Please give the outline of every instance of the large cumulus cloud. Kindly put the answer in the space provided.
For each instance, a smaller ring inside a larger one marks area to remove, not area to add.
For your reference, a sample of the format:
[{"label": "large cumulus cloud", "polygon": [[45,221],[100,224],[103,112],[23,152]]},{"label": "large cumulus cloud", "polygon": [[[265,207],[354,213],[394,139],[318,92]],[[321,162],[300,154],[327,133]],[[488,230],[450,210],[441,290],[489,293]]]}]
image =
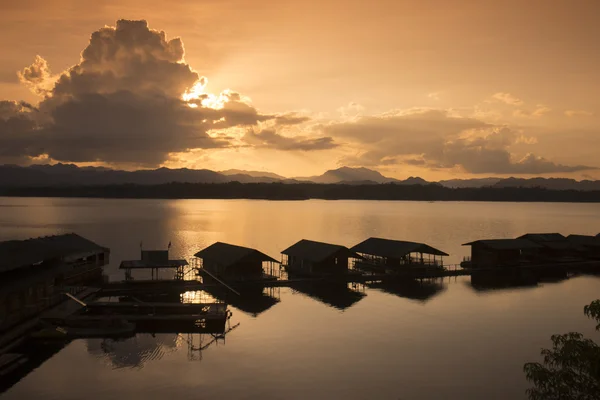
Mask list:
[{"label": "large cumulus cloud", "polygon": [[534,142],[512,129],[487,123],[477,119],[460,117],[443,110],[421,109],[414,109],[405,111],[388,113],[376,116],[362,116],[343,123],[332,123],[323,127],[324,132],[333,136],[351,140],[359,151],[355,154],[341,159],[341,164],[374,167],[401,164],[426,167],[436,169],[451,169],[458,168],[470,173],[527,174],[561,173],[588,170],[597,168],[584,165],[571,166],[559,164],[533,154],[518,158],[511,153],[510,147],[518,143]]},{"label": "large cumulus cloud", "polygon": [[184,61],[184,47],[180,38],[168,39],[164,32],[150,29],[145,21],[119,20],[115,27],[105,27],[93,33],[87,46],[83,51],[79,63],[57,76],[52,76],[47,62],[38,55],[33,64],[19,73],[20,80],[43,98],[36,108],[28,109],[16,102],[0,102],[0,156],[36,157],[46,155],[54,160],[74,162],[96,161],[156,166],[168,159],[170,153],[184,152],[189,150],[233,146],[232,138],[225,135],[212,135],[211,131],[225,130],[234,127],[247,128],[265,121],[276,120],[280,123],[297,123],[302,121],[284,116],[262,114],[238,93],[227,91],[216,96],[203,92],[207,79],[196,72]]}]

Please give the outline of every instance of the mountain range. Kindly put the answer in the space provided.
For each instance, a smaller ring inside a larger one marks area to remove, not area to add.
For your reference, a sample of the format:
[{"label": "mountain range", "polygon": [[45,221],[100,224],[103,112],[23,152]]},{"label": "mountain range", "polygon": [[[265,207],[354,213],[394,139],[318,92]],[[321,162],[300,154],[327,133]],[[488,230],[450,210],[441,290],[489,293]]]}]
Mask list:
[{"label": "mountain range", "polygon": [[54,165],[33,165],[25,167],[13,165],[0,165],[0,187],[11,187],[71,186],[125,184],[154,185],[174,182],[197,183],[223,183],[236,181],[242,183],[271,183],[278,182],[285,183],[356,184],[439,185],[450,188],[511,187],[538,187],[556,190],[580,190],[585,191],[600,190],[600,181],[585,180],[581,181],[562,178],[496,178],[458,179],[429,182],[419,177],[413,177],[403,180],[387,177],[376,171],[365,168],[357,168],[343,167],[327,171],[321,175],[315,176],[288,178],[273,173],[261,171],[249,171],[233,169],[218,172],[206,169],[176,169],[160,168],[152,170],[141,170],[133,171],[115,170],[102,167],[79,167],[73,164],[56,164]]}]

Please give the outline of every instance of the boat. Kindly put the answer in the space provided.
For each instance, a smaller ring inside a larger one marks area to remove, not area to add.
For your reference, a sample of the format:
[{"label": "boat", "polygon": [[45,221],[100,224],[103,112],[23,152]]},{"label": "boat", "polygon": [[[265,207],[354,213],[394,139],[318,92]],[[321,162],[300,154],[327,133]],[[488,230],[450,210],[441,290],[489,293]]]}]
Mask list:
[{"label": "boat", "polygon": [[129,337],[135,335],[135,324],[121,319],[114,319],[108,320],[98,319],[96,320],[88,320],[77,323],[71,320],[69,326],[49,326],[35,332],[29,336],[33,339],[64,340],[82,338],[95,338],[118,337]]}]

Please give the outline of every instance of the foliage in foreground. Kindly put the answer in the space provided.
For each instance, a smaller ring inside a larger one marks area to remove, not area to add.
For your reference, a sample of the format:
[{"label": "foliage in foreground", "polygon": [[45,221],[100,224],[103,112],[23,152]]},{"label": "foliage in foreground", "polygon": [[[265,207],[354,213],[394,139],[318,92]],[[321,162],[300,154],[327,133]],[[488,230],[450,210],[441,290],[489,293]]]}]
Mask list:
[{"label": "foliage in foreground", "polygon": [[[551,338],[553,345],[551,349],[543,349],[541,353],[543,357],[543,363],[525,363],[524,370],[527,378],[535,386],[526,392],[530,400],[568,400],[572,399],[583,400],[600,399],[600,346],[590,339],[585,339],[582,334],[573,332],[561,335],[553,335]],[[589,305],[584,307],[585,314],[599,323],[595,329],[600,330],[600,300],[596,300]]]}]

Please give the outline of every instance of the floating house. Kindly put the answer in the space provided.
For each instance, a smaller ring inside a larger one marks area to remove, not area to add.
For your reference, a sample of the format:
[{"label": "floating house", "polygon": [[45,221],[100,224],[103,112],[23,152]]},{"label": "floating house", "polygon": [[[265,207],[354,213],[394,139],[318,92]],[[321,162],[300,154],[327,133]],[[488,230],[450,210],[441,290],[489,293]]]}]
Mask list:
[{"label": "floating house", "polygon": [[540,262],[558,262],[570,260],[574,255],[574,246],[566,237],[559,233],[528,233],[517,238],[528,240],[541,246],[535,252],[535,257]]},{"label": "floating house", "polygon": [[600,236],[582,235],[570,234],[566,239],[571,243],[575,250],[577,255],[585,259],[600,259]]},{"label": "floating house", "polygon": [[536,261],[537,253],[543,246],[527,239],[491,239],[489,240],[479,240],[463,244],[463,246],[471,246],[471,256],[463,262],[463,267],[480,268],[507,267],[531,264]]},{"label": "floating house", "polygon": [[278,261],[263,253],[255,249],[221,242],[217,242],[193,255],[198,259],[193,265],[201,273],[226,282],[277,280],[274,268]]},{"label": "floating house", "polygon": [[409,273],[415,275],[419,275],[419,271],[423,272],[427,269],[436,268],[440,269],[443,268],[443,257],[449,254],[426,244],[422,243],[376,238],[372,237],[354,246],[350,250],[360,255],[362,258],[355,263],[355,268],[374,272],[389,273]]},{"label": "floating house", "polygon": [[282,251],[282,263],[289,274],[309,276],[321,276],[347,274],[348,272],[350,258],[361,258],[360,256],[344,246],[303,239],[286,249]]},{"label": "floating house", "polygon": [[150,271],[150,281],[170,280],[183,281],[190,271],[185,271],[189,263],[183,259],[169,259],[169,249],[166,250],[141,250],[141,255],[139,260],[128,260],[122,261],[119,268],[125,270],[125,281],[131,281],[135,280],[143,282],[149,279],[135,279],[131,271]]},{"label": "floating house", "polygon": [[109,262],[109,249],[73,233],[42,237],[25,240],[15,240],[0,242],[0,333],[37,315],[41,312],[63,301],[66,297],[62,294],[67,286],[78,286],[101,277],[102,267]]}]

